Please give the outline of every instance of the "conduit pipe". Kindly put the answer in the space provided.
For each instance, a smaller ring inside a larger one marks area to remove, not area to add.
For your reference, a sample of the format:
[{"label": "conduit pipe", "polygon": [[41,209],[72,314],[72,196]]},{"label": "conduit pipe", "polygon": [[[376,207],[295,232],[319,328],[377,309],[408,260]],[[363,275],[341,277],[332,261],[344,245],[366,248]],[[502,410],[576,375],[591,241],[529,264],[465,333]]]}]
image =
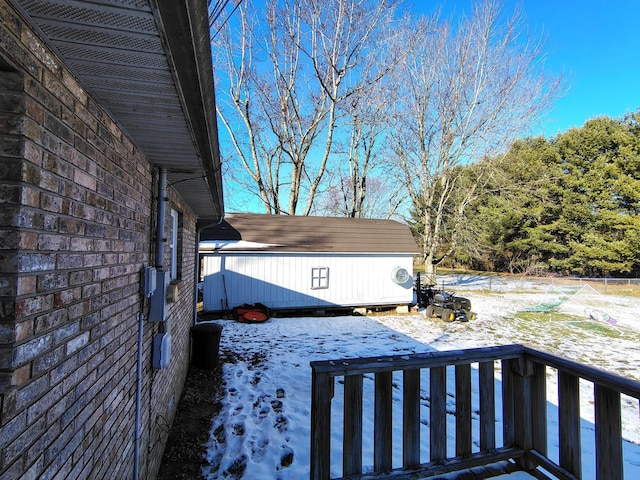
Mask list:
[{"label": "conduit pipe", "polygon": [[193,318],[192,322],[194,326],[197,324],[197,314],[198,292],[199,275],[200,267],[199,245],[201,233],[204,229],[215,226],[219,226],[224,220],[224,214],[215,222],[207,224],[197,227],[196,232],[195,259],[194,266],[195,264],[194,273],[194,288],[193,311]]},{"label": "conduit pipe", "polygon": [[141,402],[142,367],[143,332],[144,320],[144,315],[141,311],[139,314],[138,339],[137,364],[136,397],[135,423],[134,462],[134,480],[138,480],[139,476],[140,434]]},{"label": "conduit pipe", "polygon": [[158,205],[157,231],[156,234],[156,259],[155,264],[157,268],[161,269],[163,264],[164,248],[165,236],[164,238],[166,205],[167,197],[167,172],[166,168],[159,168],[159,182]]},{"label": "conduit pipe", "polygon": [[[136,392],[134,454],[134,480],[138,480],[139,476],[140,437],[141,417],[141,395],[142,373],[143,334],[144,324],[144,314],[142,310],[139,314],[138,339],[137,364]],[[164,248],[164,236],[167,193],[167,172],[166,168],[159,168],[158,193],[157,228],[156,233],[156,253],[155,264],[157,268],[161,269],[163,264]],[[140,308],[144,310],[144,305]]]}]

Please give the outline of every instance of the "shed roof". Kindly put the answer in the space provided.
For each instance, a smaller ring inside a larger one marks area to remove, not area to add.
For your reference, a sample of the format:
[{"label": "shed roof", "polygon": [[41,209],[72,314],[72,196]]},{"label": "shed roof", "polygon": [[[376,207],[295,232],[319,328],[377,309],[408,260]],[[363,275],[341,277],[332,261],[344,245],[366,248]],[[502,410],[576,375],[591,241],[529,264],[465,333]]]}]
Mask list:
[{"label": "shed roof", "polygon": [[391,220],[306,216],[266,215],[254,214],[229,214],[220,225],[202,230],[200,241],[213,240],[239,242],[235,248],[232,244],[225,245],[225,250],[262,251],[360,253],[396,253],[419,254],[419,249],[407,225]]}]

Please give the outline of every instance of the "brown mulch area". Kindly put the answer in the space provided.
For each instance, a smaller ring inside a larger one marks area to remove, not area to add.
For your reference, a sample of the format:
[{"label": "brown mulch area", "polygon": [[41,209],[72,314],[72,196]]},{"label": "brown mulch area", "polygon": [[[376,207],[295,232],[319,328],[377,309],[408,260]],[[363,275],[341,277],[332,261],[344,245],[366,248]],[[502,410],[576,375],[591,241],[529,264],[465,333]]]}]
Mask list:
[{"label": "brown mulch area", "polygon": [[185,382],[181,398],[178,404],[175,418],[169,434],[157,480],[192,480],[202,478],[202,467],[208,464],[204,458],[205,453],[213,418],[221,409],[221,400],[223,386],[221,378],[222,369],[220,364],[213,370],[207,370],[190,367]]}]

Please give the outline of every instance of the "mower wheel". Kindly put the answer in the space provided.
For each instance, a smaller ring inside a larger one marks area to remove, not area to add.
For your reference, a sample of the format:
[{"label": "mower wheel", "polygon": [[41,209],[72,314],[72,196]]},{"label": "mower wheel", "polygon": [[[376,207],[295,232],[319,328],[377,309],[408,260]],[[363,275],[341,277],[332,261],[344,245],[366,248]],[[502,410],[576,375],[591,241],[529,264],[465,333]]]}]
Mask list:
[{"label": "mower wheel", "polygon": [[443,307],[441,318],[446,322],[453,322],[455,319],[455,313],[452,309],[444,308]]}]

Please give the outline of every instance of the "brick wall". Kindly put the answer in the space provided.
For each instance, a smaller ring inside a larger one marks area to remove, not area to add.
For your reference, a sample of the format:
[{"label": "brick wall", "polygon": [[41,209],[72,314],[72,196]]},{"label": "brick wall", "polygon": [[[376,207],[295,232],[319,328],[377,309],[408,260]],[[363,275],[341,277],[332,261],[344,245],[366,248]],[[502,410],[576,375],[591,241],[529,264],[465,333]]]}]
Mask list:
[{"label": "brick wall", "polygon": [[[132,478],[134,474],[134,437],[139,317],[143,315],[143,344],[140,449],[140,478],[154,478],[186,373],[188,358],[189,329],[193,314],[193,275],[195,252],[195,216],[174,191],[169,190],[170,206],[181,212],[182,275],[178,282],[179,301],[171,305],[168,325],[146,321],[149,305],[140,292],[141,268],[154,260],[157,174],[150,162],[56,57],[43,44],[5,0],[0,2],[0,479],[27,478]],[[151,369],[151,347],[154,334],[169,328],[172,336],[172,359],[166,370]]]}]

